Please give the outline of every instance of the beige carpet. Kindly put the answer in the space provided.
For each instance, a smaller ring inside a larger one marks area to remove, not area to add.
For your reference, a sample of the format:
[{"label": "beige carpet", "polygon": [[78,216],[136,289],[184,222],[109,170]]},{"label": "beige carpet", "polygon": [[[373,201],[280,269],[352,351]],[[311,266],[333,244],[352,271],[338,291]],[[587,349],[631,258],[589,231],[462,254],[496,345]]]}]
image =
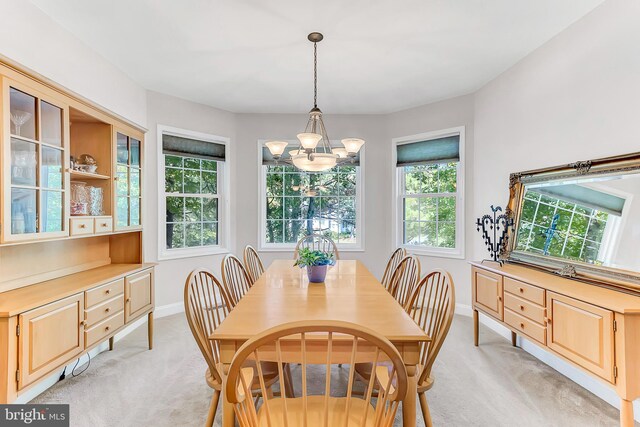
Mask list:
[{"label": "beige carpet", "polygon": [[[471,319],[456,315],[451,331],[435,367],[436,386],[427,394],[435,426],[618,426],[617,410],[520,349],[512,348],[509,342],[486,328],[481,328],[481,347],[473,347]],[[146,326],[141,327],[117,343],[114,351],[101,354],[92,361],[89,369],[79,377],[66,379],[39,396],[33,403],[70,403],[71,425],[75,427],[130,426],[201,426],[205,420],[211,393],[204,380],[205,365],[189,331],[183,313],[156,320],[155,350],[146,351]],[[336,383],[348,375],[348,366],[332,372]],[[220,408],[215,424],[220,423]],[[423,425],[419,415],[419,426]]]}]

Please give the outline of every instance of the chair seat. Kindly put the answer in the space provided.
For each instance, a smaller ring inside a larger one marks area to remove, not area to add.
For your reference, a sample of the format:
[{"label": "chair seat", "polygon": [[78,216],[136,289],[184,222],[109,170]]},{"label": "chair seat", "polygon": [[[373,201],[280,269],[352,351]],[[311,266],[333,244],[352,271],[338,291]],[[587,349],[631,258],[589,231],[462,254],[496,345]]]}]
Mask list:
[{"label": "chair seat", "polygon": [[[371,404],[367,404],[363,399],[352,397],[349,412],[348,427],[361,427],[363,418],[366,412],[366,421],[363,426],[373,427],[375,419],[375,409]],[[307,396],[307,426],[324,426],[325,396]],[[347,398],[343,397],[328,397],[328,426],[344,426]],[[304,426],[304,406],[302,397],[296,398],[286,398],[286,413],[288,417],[288,427]],[[284,398],[273,398],[268,403],[272,425],[280,426],[285,425],[284,418]],[[258,427],[268,427],[268,423],[265,406],[263,404],[258,411]]]},{"label": "chair seat", "polygon": [[[265,382],[265,386],[268,388],[275,382],[278,377],[278,364],[275,362],[262,362],[261,364],[263,376]],[[249,360],[242,366],[253,368],[254,373],[254,380],[252,384],[252,390],[260,390],[260,383],[258,377],[258,372],[255,362]],[[212,388],[216,390],[221,390],[222,385],[212,376],[209,368],[207,368],[205,375],[207,384]],[[217,367],[219,372],[223,372],[223,368],[220,363]]]}]

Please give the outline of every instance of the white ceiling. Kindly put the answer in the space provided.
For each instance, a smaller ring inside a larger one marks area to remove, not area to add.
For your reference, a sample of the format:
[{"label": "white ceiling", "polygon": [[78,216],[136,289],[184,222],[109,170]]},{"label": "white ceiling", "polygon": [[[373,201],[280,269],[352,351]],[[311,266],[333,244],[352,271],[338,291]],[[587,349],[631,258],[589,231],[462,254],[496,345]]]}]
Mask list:
[{"label": "white ceiling", "polygon": [[597,6],[602,0],[327,0],[313,2],[305,0],[31,0],[43,11],[146,88],[235,112],[307,112],[312,106],[312,44],[305,39],[310,31],[324,32],[325,40],[319,44],[319,105],[325,113],[388,113],[472,92],[476,90]]}]

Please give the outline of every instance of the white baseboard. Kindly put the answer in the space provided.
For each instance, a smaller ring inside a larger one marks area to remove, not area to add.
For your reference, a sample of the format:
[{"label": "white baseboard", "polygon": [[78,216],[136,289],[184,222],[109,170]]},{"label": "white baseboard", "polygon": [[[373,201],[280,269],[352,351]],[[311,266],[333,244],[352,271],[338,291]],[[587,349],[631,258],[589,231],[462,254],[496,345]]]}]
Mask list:
[{"label": "white baseboard", "polygon": [[[614,390],[593,377],[578,369],[559,357],[549,352],[544,350],[537,345],[532,343],[520,335],[518,335],[518,342],[519,347],[568,378],[619,410],[620,406],[620,399]],[[481,313],[479,317],[481,324],[487,327],[510,341],[511,339],[511,331],[507,328],[491,318]],[[472,316],[472,311],[471,306],[463,304],[456,304],[455,313],[466,316]],[[640,399],[634,402],[634,415],[636,421],[640,421]]]},{"label": "white baseboard", "polygon": [[[71,371],[76,363],[76,359],[64,367],[61,367],[30,389],[18,397],[13,403],[20,404],[29,402],[52,386],[57,383],[61,374],[63,369],[66,369],[67,375],[71,376]],[[160,318],[179,313],[184,311],[184,306],[182,302],[155,307],[154,312],[154,318]],[[115,343],[123,338],[140,326],[146,323],[147,317],[143,316],[116,334],[114,337]],[[92,359],[101,353],[108,350],[108,342],[104,342],[92,349],[88,353]],[[79,366],[87,362],[88,357],[85,353],[81,358]]]}]

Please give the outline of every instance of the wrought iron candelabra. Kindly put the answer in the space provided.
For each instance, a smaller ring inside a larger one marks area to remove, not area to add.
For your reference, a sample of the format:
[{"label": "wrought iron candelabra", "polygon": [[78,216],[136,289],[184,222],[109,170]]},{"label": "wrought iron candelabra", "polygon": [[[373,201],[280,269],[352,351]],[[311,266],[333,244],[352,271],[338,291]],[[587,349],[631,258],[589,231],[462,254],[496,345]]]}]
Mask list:
[{"label": "wrought iron candelabra", "polygon": [[513,227],[513,218],[504,213],[498,215],[498,212],[502,212],[502,208],[491,205],[492,214],[487,214],[476,220],[477,230],[481,234],[493,261],[503,262],[500,256],[507,241],[509,227]]}]

